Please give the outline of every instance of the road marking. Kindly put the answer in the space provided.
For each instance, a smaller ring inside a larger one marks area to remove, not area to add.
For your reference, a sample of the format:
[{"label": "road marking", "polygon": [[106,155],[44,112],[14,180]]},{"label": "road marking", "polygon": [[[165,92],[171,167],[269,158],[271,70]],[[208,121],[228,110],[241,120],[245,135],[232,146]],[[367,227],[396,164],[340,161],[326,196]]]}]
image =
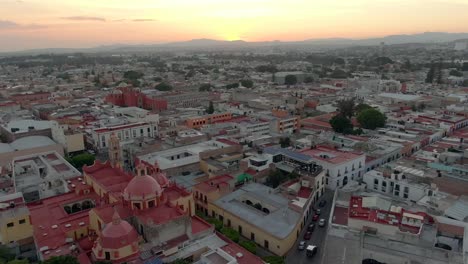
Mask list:
[{"label": "road marking", "polygon": [[342,263],[345,263],[346,259],[346,251],[347,247],[345,245],[343,252]]}]

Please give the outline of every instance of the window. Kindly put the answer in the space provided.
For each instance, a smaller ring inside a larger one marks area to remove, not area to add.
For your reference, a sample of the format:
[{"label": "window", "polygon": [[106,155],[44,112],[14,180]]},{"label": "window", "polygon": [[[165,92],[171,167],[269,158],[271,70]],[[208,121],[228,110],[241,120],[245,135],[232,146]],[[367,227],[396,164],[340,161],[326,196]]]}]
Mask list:
[{"label": "window", "polygon": [[255,235],[252,231],[251,234],[251,238],[249,238],[253,241],[255,241]]},{"label": "window", "polygon": [[405,186],[404,189],[404,193],[407,193],[405,194],[409,193],[409,187]]},{"label": "window", "polygon": [[7,224],[7,227],[12,227],[15,225],[13,224],[15,223],[11,222]]},{"label": "window", "polygon": [[150,127],[147,128],[147,133],[150,134]]},{"label": "window", "polygon": [[269,247],[269,241],[268,240],[264,240],[264,246],[267,250]]},{"label": "window", "polygon": [[387,182],[386,181],[382,181],[381,191],[384,192],[388,191],[387,190]]},{"label": "window", "polygon": [[141,209],[141,207],[140,203],[135,203],[133,204],[135,208],[140,209]]},{"label": "window", "polygon": [[377,190],[378,190],[379,182],[379,180],[378,179],[374,179],[374,189]]},{"label": "window", "polygon": [[138,136],[136,134],[136,130],[132,130],[133,137],[134,137]]},{"label": "window", "polygon": [[20,219],[19,222],[19,224],[25,224],[26,222],[26,220],[24,219]]},{"label": "window", "polygon": [[142,127],[140,130],[140,135],[144,135],[144,131]]},{"label": "window", "polygon": [[241,236],[242,234],[242,226],[239,225],[238,227],[238,231]]},{"label": "window", "polygon": [[403,196],[404,198],[408,198],[408,193],[404,193]]},{"label": "window", "polygon": [[150,208],[154,207],[155,205],[155,201],[153,200],[151,201],[149,201],[148,206]]},{"label": "window", "polygon": [[105,258],[106,260],[110,260],[110,252],[106,251],[105,254]]},{"label": "window", "polygon": [[395,185],[395,190],[398,191],[400,190],[400,185],[398,184]]}]

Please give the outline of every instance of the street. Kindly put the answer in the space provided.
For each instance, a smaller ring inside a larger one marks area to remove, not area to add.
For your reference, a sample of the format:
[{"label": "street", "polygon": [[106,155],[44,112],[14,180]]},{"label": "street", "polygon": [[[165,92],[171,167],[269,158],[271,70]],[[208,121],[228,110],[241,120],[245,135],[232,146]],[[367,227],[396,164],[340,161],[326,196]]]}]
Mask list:
[{"label": "street", "polygon": [[[318,222],[313,222],[312,219],[313,214],[312,213],[300,234],[300,235],[294,246],[290,251],[286,257],[286,263],[289,264],[289,263],[294,264],[311,263],[320,264],[326,234],[327,226],[323,227],[319,227]],[[297,248],[300,241],[304,240],[303,237],[310,223],[315,223],[316,225],[315,229],[312,233],[312,236],[310,240],[306,241],[307,245],[313,245],[318,246],[318,251],[315,256],[310,258],[306,256],[305,250],[299,251]],[[332,204],[333,195],[333,191],[327,190],[321,198],[313,207],[321,209],[321,214],[319,218],[325,219],[328,226],[328,222]],[[318,204],[321,200],[326,200],[326,205],[322,208],[319,207]]]}]

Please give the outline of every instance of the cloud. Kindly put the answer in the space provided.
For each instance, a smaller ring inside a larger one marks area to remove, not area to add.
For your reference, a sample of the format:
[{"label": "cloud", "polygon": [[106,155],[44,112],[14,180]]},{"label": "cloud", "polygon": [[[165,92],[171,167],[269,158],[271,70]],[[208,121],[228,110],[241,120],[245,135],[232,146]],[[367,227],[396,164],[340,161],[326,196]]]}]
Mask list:
[{"label": "cloud", "polygon": [[156,21],[158,20],[152,19],[134,19],[131,21],[136,22],[147,22]]},{"label": "cloud", "polygon": [[62,17],[60,18],[65,20],[80,21],[96,21],[105,22],[106,20],[106,19],[101,17],[83,16],[71,16],[69,17]]},{"label": "cloud", "polygon": [[21,29],[25,30],[30,29],[38,29],[47,27],[46,25],[32,24],[27,24],[25,25],[19,24],[13,21],[5,20],[0,20],[0,30],[5,29],[5,30],[10,29]]}]

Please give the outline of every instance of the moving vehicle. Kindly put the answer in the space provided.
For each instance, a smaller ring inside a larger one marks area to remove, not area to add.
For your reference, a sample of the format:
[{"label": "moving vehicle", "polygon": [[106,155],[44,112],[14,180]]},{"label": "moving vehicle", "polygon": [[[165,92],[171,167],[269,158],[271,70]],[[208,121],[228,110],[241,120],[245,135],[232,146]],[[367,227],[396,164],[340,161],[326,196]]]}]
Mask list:
[{"label": "moving vehicle", "polygon": [[325,218],[324,220],[323,218],[319,220],[319,225],[318,223],[319,227],[324,227],[326,225]]},{"label": "moving vehicle", "polygon": [[304,235],[304,239],[306,240],[310,240],[311,236],[312,236],[312,232],[307,231]]},{"label": "moving vehicle", "polygon": [[316,215],[320,215],[321,214],[321,210],[319,209],[318,209],[315,211]]},{"label": "moving vehicle", "polygon": [[306,248],[306,241],[300,241],[298,245],[298,250],[302,251],[303,250]]},{"label": "moving vehicle", "polygon": [[306,254],[308,257],[312,257],[317,253],[318,249],[318,247],[313,245],[308,245],[306,249]]},{"label": "moving vehicle", "polygon": [[326,200],[321,200],[319,203],[319,207],[324,207],[326,204]]},{"label": "moving vehicle", "polygon": [[307,231],[313,232],[315,228],[315,224],[310,224],[307,229]]}]

